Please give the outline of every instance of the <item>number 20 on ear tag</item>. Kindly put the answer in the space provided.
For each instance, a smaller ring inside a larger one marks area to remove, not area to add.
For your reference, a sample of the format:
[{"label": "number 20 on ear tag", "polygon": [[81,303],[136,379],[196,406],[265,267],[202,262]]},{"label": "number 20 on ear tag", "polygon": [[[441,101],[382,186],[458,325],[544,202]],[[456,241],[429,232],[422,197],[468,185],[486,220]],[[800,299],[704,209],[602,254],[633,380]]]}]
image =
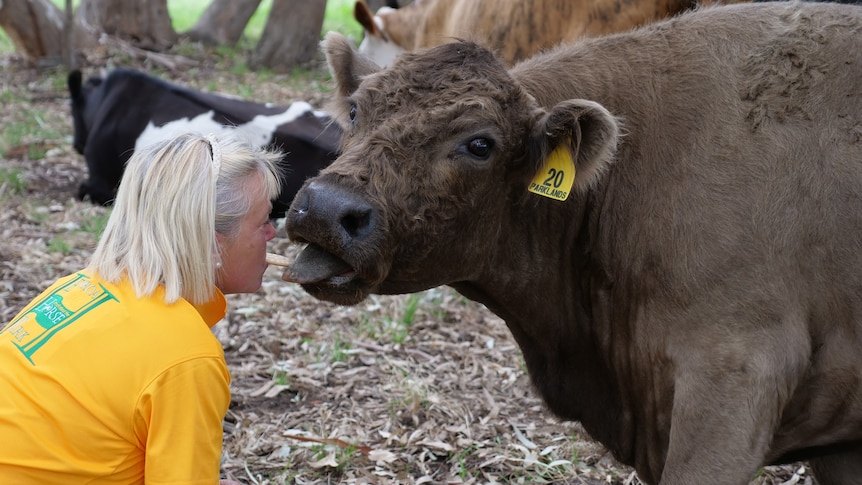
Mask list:
[{"label": "number 20 on ear tag", "polygon": [[543,166],[531,182],[528,190],[533,193],[561,201],[565,201],[570,193],[575,178],[576,170],[570,151],[565,144],[561,144],[550,153]]}]

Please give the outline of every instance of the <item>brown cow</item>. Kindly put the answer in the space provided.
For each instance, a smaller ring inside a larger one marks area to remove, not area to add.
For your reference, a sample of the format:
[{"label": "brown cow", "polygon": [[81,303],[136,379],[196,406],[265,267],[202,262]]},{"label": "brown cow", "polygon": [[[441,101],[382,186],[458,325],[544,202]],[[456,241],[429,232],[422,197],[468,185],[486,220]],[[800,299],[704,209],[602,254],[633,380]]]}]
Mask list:
[{"label": "brown cow", "polygon": [[748,484],[762,465],[810,459],[821,485],[862,484],[862,8],[829,3],[771,2],[702,9],[628,33],[583,40],[507,68],[486,49],[464,41],[401,56],[392,68],[379,71],[341,36],[329,33],[324,46],[340,97],[334,105],[345,130],[342,155],[301,189],[288,212],[286,228],[293,241],[310,243],[284,277],[320,299],[354,305],[371,293],[400,294],[447,284],[502,316],[520,346],[535,388],[556,415],[576,421],[649,484]]},{"label": "brown cow", "polygon": [[[363,0],[357,0],[354,10],[354,18],[363,26],[365,34],[359,50],[381,66],[388,66],[401,53],[463,39],[476,41],[496,51],[501,58],[510,64],[529,57],[562,42],[570,42],[583,37],[621,32],[681,13],[698,5],[711,4],[714,0],[433,0],[418,0],[398,9],[383,6],[374,16]],[[724,3],[735,3],[742,0],[720,0]]]}]

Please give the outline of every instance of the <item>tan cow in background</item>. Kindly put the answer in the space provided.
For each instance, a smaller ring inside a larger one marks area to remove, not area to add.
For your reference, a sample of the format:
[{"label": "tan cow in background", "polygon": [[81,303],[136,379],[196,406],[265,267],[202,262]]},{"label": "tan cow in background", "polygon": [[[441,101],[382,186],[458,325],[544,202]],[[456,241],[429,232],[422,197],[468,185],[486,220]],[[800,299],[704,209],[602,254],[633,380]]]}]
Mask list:
[{"label": "tan cow in background", "polygon": [[401,53],[460,39],[472,40],[492,49],[505,61],[511,64],[562,42],[569,42],[583,37],[621,32],[681,13],[696,6],[714,3],[735,3],[740,0],[725,1],[667,0],[644,1],[640,0],[417,0],[406,6],[398,9],[383,7],[373,14],[364,1],[360,0],[355,5],[354,16],[366,32],[359,50],[381,66],[388,66]]}]

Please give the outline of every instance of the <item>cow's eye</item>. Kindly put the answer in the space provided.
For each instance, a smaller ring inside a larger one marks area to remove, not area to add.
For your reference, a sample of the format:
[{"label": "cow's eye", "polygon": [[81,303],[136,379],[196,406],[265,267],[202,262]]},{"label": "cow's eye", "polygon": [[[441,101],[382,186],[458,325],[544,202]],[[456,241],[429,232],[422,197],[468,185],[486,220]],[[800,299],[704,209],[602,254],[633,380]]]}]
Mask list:
[{"label": "cow's eye", "polygon": [[487,159],[490,155],[493,146],[493,142],[486,138],[474,138],[468,142],[467,148],[470,154],[481,159]]},{"label": "cow's eye", "polygon": [[355,122],[355,120],[357,113],[357,108],[355,105],[351,105],[349,109],[349,114],[348,112],[349,119],[351,122]]}]

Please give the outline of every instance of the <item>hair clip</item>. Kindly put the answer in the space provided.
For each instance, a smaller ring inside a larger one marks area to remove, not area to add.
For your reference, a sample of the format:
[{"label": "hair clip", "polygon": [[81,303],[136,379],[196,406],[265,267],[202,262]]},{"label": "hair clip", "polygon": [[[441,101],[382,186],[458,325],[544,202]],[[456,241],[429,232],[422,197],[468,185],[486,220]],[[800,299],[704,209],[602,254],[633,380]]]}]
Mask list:
[{"label": "hair clip", "polygon": [[209,144],[210,144],[212,156],[212,168],[213,174],[217,176],[219,173],[221,162],[221,149],[217,139],[214,134],[210,133],[205,137]]}]

